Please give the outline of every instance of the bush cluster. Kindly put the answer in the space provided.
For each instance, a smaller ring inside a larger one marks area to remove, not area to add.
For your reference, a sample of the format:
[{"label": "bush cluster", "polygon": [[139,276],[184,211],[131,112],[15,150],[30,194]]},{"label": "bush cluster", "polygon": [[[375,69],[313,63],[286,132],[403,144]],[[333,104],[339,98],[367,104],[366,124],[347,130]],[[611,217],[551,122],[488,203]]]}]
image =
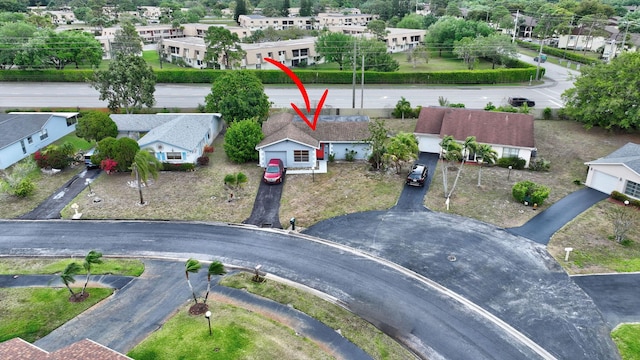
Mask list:
[{"label": "bush cluster", "polygon": [[613,191],[611,194],[611,198],[620,202],[629,201],[629,204],[640,209],[640,200],[635,199],[631,198],[625,194],[622,193],[617,191]]},{"label": "bush cluster", "polygon": [[520,170],[524,169],[524,168],[526,164],[526,160],[518,157],[503,157],[499,159],[498,160],[496,164],[496,165],[500,167],[507,168],[511,165],[512,169]]},{"label": "bush cluster", "polygon": [[517,201],[522,203],[526,201],[531,205],[535,204],[542,205],[550,193],[550,188],[543,185],[537,184],[531,181],[526,180],[521,182],[516,183],[512,188],[512,195]]},{"label": "bush cluster", "polygon": [[182,171],[184,172],[188,171],[192,171],[195,169],[195,165],[191,163],[181,163],[177,164],[173,163],[168,163],[164,162],[166,163],[162,163],[162,170],[165,171]]},{"label": "bush cluster", "polygon": [[203,150],[204,153],[213,153],[214,151],[214,146],[212,145],[206,145]]},{"label": "bush cluster", "polygon": [[542,171],[546,172],[550,170],[550,165],[551,165],[550,161],[546,160],[543,158],[538,158],[536,159],[532,159],[529,164],[529,169],[532,171]]},{"label": "bush cluster", "polygon": [[204,155],[197,158],[197,164],[200,166],[206,166],[209,164],[210,160],[210,159],[208,156]]}]

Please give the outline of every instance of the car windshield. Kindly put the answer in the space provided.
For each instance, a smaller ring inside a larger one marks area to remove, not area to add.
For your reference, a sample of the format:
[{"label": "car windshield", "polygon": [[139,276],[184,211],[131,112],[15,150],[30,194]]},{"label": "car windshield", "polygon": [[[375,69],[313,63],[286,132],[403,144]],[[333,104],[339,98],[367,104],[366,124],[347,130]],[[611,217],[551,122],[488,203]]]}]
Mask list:
[{"label": "car windshield", "polygon": [[422,172],[423,169],[419,167],[414,169],[413,168],[412,174],[411,172],[410,177],[414,178],[419,177],[421,176]]},{"label": "car windshield", "polygon": [[268,166],[266,170],[267,173],[278,173],[279,171],[279,167],[277,166]]}]

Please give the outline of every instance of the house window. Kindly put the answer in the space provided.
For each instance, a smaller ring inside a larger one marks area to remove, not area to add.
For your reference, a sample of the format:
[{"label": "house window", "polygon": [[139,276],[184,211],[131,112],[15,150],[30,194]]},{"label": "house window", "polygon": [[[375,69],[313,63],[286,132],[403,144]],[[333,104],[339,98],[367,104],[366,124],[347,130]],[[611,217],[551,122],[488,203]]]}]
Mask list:
[{"label": "house window", "polygon": [[294,150],[294,162],[309,162],[309,151],[307,150]]},{"label": "house window", "polygon": [[40,136],[40,140],[44,140],[44,139],[48,138],[48,133],[46,129],[43,129]]},{"label": "house window", "polygon": [[167,155],[167,159],[170,160],[182,160],[182,153],[180,152],[168,152]]},{"label": "house window", "polygon": [[297,50],[293,50],[292,53],[294,57],[298,57],[300,53],[300,51],[296,49]]},{"label": "house window", "polygon": [[506,158],[511,157],[518,157],[519,155],[519,149],[515,148],[511,148],[505,147],[504,149],[503,147],[503,152],[502,157]]},{"label": "house window", "polygon": [[20,143],[22,148],[23,154],[26,154],[27,153],[25,145],[24,140],[21,140]]},{"label": "house window", "polygon": [[625,194],[636,198],[640,198],[640,184],[631,181],[627,181],[624,192]]},{"label": "house window", "polygon": [[73,125],[77,123],[77,118],[74,116],[66,119],[66,123],[68,127]]},{"label": "house window", "polygon": [[27,139],[28,143],[31,144],[33,143],[33,139],[30,135]]}]

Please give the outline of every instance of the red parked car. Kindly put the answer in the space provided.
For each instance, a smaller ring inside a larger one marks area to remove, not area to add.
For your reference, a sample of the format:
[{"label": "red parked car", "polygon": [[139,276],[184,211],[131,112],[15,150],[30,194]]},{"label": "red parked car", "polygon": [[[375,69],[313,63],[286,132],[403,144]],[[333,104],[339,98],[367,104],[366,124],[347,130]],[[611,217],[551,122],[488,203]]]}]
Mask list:
[{"label": "red parked car", "polygon": [[272,184],[276,184],[282,182],[285,171],[284,165],[281,159],[270,159],[267,166],[265,169],[263,177],[264,182]]}]

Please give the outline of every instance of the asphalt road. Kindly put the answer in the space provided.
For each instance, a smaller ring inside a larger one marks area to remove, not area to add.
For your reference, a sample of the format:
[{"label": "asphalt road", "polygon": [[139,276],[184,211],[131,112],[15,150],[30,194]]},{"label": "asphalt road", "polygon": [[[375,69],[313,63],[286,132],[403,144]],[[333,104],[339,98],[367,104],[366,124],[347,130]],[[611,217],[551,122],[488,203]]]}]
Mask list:
[{"label": "asphalt road", "polygon": [[[507,105],[507,98],[515,95],[534,99],[538,108],[558,108],[562,106],[561,93],[573,86],[572,76],[578,73],[554,64],[545,63],[546,74],[542,85],[526,86],[494,86],[472,85],[447,86],[409,85],[366,85],[366,77],[364,91],[358,85],[355,91],[351,85],[325,85],[305,84],[312,106],[318,103],[325,89],[330,89],[325,102],[325,108],[351,108],[354,102],[359,109],[362,102],[364,108],[394,108],[397,102],[403,97],[410,102],[412,106],[437,106],[439,97],[444,97],[452,103],[464,103],[467,108],[484,108],[488,102],[498,105]],[[99,93],[87,83],[52,83],[0,82],[0,109],[55,107],[81,108],[94,107],[106,107],[108,103],[98,100]],[[211,84],[157,84],[155,95],[157,108],[194,108],[205,103],[205,96],[211,92]],[[303,99],[295,84],[275,86],[265,86],[265,92],[275,108],[290,108],[293,102],[303,107]],[[522,60],[535,64],[530,57],[519,55]]]},{"label": "asphalt road", "polygon": [[[533,359],[542,357],[531,349],[537,346],[521,333],[492,318],[490,314],[434,283],[385,261],[301,236],[288,235],[280,232],[249,228],[173,222],[99,222],[79,221],[0,221],[0,255],[50,255],[81,256],[94,249],[110,256],[158,256],[185,260],[190,257],[203,261],[219,260],[226,264],[252,268],[259,263],[264,271],[310,287],[334,297],[352,311],[378,327],[415,352],[427,358],[466,359]],[[605,337],[592,338],[587,347],[580,341],[567,345],[566,350],[585,350],[585,359],[601,359],[603,354],[611,354]],[[394,228],[389,241],[396,242],[399,229]],[[585,329],[584,336],[593,335],[591,330]],[[176,270],[176,278],[183,275],[183,271]],[[598,321],[592,321],[591,325],[598,329]],[[559,347],[560,354],[566,351]]]}]

